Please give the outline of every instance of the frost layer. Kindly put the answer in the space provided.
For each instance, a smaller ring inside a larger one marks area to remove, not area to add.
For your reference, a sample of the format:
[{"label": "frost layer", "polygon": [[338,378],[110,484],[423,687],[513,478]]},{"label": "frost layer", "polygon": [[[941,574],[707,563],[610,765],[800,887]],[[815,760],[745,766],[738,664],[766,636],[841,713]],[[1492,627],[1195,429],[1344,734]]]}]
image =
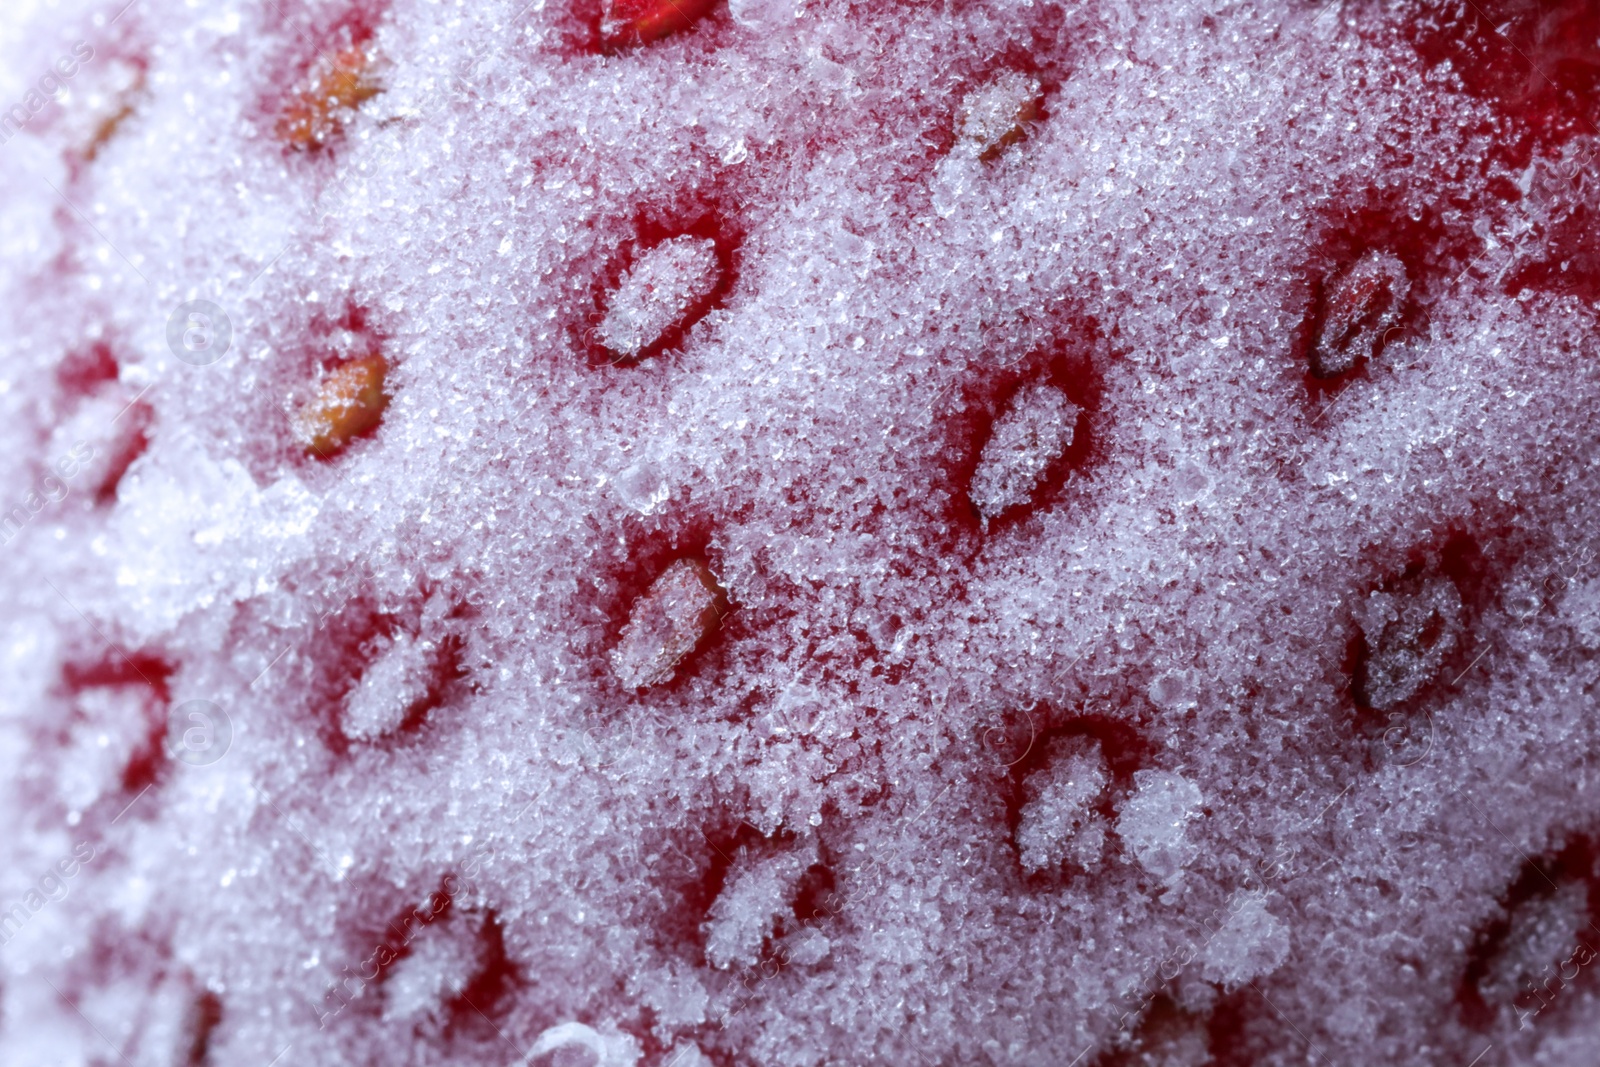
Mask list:
[{"label": "frost layer", "polygon": [[875,1065],[1576,1064],[1600,1062],[1600,792],[1600,508],[1596,11],[1585,4],[801,2],[26,1],[0,24],[0,1057],[6,1067]]}]

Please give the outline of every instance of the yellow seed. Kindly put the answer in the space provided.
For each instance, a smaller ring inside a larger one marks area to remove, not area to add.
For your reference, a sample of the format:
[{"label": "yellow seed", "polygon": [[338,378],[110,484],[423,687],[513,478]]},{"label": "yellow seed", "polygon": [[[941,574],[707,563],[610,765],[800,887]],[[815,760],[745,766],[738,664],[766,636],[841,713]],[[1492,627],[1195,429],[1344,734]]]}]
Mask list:
[{"label": "yellow seed", "polygon": [[388,401],[384,388],[387,365],[382,355],[372,354],[335,367],[321,383],[316,397],[300,409],[295,421],[295,434],[307,451],[324,459],[332,458],[354,439],[375,429],[380,422]]},{"label": "yellow seed", "polygon": [[366,52],[357,48],[347,48],[324,61],[310,87],[298,93],[284,110],[277,127],[277,136],[297,150],[319,150],[342,131],[345,115],[382,91],[373,76],[373,58]]},{"label": "yellow seed", "polygon": [[669,681],[680,663],[718,627],[728,610],[727,596],[708,567],[699,559],[683,558],[670,565],[635,603],[618,645],[611,653],[612,666],[619,681],[628,688],[644,688]]},{"label": "yellow seed", "polygon": [[977,151],[979,159],[988,162],[998,158],[1005,150],[1025,137],[1029,128],[1040,116],[1042,88],[1037,78],[1014,71],[1004,73],[993,81],[969,94],[963,104],[959,122],[961,138],[971,144]]},{"label": "yellow seed", "polygon": [[131,104],[122,104],[116,112],[102,120],[97,126],[83,153],[84,157],[87,161],[93,162],[102,148],[109,142],[126,119],[132,114],[134,109]]},{"label": "yellow seed", "polygon": [[117,94],[114,110],[95,123],[93,132],[80,150],[86,163],[92,163],[106,145],[117,133],[133,114],[133,104],[144,91],[144,70],[139,70],[134,74],[133,81]]}]

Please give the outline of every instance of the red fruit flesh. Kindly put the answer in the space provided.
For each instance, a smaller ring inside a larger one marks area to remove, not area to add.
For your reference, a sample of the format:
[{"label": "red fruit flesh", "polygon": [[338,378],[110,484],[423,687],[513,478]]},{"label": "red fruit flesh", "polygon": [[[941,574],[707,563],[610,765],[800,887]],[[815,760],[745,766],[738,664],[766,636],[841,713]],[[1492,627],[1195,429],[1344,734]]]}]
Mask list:
[{"label": "red fruit flesh", "polygon": [[623,46],[647,44],[686,30],[709,12],[714,0],[617,0],[610,8],[603,29],[603,35],[612,46]]}]

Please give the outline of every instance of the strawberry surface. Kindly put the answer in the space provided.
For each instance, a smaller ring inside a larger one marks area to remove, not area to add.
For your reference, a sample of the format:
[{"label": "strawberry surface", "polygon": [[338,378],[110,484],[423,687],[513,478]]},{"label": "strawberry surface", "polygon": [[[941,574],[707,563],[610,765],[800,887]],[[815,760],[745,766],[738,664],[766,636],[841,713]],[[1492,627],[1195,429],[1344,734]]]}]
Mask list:
[{"label": "strawberry surface", "polygon": [[1592,3],[1030,3],[1019,0],[544,0],[540,2],[64,0],[18,6],[1,32],[0,225],[0,1009],[0,1064],[32,1065],[1000,1065],[1575,1064],[1600,1059],[1600,706],[1596,140],[1599,17]]}]

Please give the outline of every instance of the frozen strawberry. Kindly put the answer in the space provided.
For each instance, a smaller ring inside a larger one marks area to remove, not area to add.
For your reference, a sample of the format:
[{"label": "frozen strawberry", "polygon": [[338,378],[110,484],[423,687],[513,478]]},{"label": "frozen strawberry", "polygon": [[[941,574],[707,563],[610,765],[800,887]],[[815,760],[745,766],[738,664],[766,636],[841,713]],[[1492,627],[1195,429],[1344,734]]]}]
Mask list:
[{"label": "frozen strawberry", "polygon": [[352,440],[370,432],[378,426],[388,402],[385,386],[387,363],[380,354],[371,354],[334,367],[320,383],[316,397],[301,408],[295,420],[295,433],[301,444],[310,452],[323,459],[332,458]]},{"label": "frozen strawberry", "polygon": [[1382,251],[1369,251],[1348,268],[1330,280],[1324,293],[1321,319],[1311,353],[1311,372],[1317,378],[1333,378],[1355,369],[1381,350],[1387,333],[1398,321],[1409,290],[1409,281],[1405,265],[1393,255]]},{"label": "frozen strawberry", "polygon": [[382,91],[374,76],[374,60],[370,53],[361,48],[349,47],[320,59],[309,79],[309,85],[296,94],[282,112],[276,127],[277,137],[296,150],[315,150],[323,147],[341,132],[351,112]]},{"label": "frozen strawberry", "polygon": [[[6,12],[0,120],[0,1064],[633,1067],[898,1065],[1593,1064],[1600,1039],[1589,897],[1600,891],[1600,434],[1595,48],[1598,0],[1313,4],[997,0],[455,3],[55,0]],[[1346,399],[1308,427],[1312,356]],[[148,64],[134,114],[120,121],[124,53]],[[1424,62],[1401,23],[1457,43]]]},{"label": "frozen strawberry", "polygon": [[670,679],[681,662],[718,626],[727,609],[726,595],[704,562],[682,558],[670,565],[635,603],[630,617],[610,658],[615,674],[625,687],[640,688],[658,685]]},{"label": "frozen strawberry", "polygon": [[602,37],[610,47],[619,47],[646,44],[686,30],[710,11],[715,0],[608,0],[602,22]]}]

